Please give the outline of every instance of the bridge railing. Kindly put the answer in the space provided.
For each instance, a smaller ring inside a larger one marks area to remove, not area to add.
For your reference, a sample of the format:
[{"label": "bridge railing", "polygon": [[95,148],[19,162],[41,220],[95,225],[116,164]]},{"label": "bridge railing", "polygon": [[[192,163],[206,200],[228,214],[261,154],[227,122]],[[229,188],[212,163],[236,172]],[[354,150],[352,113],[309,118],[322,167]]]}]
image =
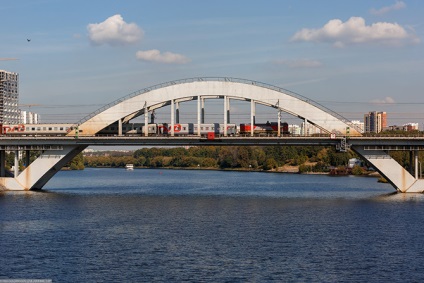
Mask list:
[{"label": "bridge railing", "polygon": [[175,85],[195,82],[208,81],[213,81],[232,82],[258,86],[264,88],[276,91],[293,97],[302,101],[306,102],[331,115],[338,119],[360,132],[359,128],[351,123],[351,121],[339,114],[317,102],[306,97],[286,89],[265,83],[260,82],[256,81],[238,78],[226,77],[193,77],[195,78],[190,78],[166,82],[149,87],[144,88],[140,90],[133,92],[110,103],[105,105],[93,112],[87,115],[77,122],[74,126],[78,126],[87,121],[93,117],[109,108],[114,106],[124,101],[134,97],[151,91],[170,86]]}]

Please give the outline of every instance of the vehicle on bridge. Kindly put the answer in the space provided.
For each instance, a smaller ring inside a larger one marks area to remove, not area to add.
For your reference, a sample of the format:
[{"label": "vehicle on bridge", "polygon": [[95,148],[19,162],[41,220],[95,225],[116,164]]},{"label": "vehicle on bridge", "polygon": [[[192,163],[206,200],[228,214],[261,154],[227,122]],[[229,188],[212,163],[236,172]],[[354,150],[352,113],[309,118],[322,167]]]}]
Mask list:
[{"label": "vehicle on bridge", "polygon": [[[277,135],[278,131],[278,122],[269,122],[265,123],[257,123],[253,125],[253,131],[254,135],[260,135],[258,136],[269,135]],[[240,135],[250,135],[252,127],[251,124],[240,124],[240,126],[239,131]],[[288,128],[288,124],[285,122],[281,123],[280,124],[280,133],[284,135],[289,135],[290,133]]]},{"label": "vehicle on bridge", "polygon": [[[181,136],[198,135],[198,125],[194,123],[177,123],[173,125],[174,129],[174,136]],[[147,129],[148,135],[152,136],[171,135],[172,129],[172,124],[168,123],[156,123],[154,124],[148,124]],[[146,127],[144,123],[130,123],[122,125],[122,135],[145,135]],[[200,135],[205,136],[212,132],[217,135],[224,135],[224,124],[216,123],[211,123],[207,124],[203,123],[204,124],[200,124]],[[118,135],[119,127],[117,123],[115,123],[99,131],[96,135],[100,136],[103,135]],[[237,134],[237,129],[238,129],[236,124],[227,124],[227,135],[233,136]]]},{"label": "vehicle on bridge", "polygon": [[0,124],[0,134],[3,135],[18,136],[16,135],[25,136],[62,136],[69,132],[73,124],[20,124],[12,125]]},{"label": "vehicle on bridge", "polygon": [[[0,134],[4,136],[64,136],[75,128],[75,124],[24,124],[8,125],[4,124],[0,126]],[[172,124],[168,123],[153,123],[147,125],[147,129],[144,123],[126,123],[122,125],[122,135],[129,136],[144,136],[146,129],[148,132],[148,136],[167,136],[172,134]],[[269,122],[261,124],[254,124],[253,133],[256,136],[276,136],[278,132],[278,126],[277,122]],[[175,136],[185,136],[198,135],[199,132],[197,123],[175,123],[173,131]],[[200,126],[200,136],[207,136],[212,133],[217,136],[224,135],[224,123],[202,123]],[[251,124],[241,124],[238,126],[233,123],[226,124],[226,132],[227,136],[251,135]],[[115,123],[106,127],[97,133],[96,136],[114,136],[118,135],[119,127],[117,123]],[[280,123],[280,133],[284,135],[289,135],[288,127],[288,123]],[[84,136],[83,132],[79,131],[80,136]]]}]

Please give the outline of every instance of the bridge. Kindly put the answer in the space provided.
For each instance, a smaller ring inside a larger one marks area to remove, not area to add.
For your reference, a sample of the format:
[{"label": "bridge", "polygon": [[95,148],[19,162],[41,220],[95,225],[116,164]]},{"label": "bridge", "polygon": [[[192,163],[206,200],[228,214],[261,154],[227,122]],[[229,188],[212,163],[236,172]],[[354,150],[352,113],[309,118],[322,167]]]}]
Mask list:
[{"label": "bridge", "polygon": [[[9,190],[32,190],[41,189],[65,164],[90,145],[125,145],[158,146],[209,145],[277,145],[282,146],[305,145],[315,145],[334,146],[341,151],[352,150],[373,166],[399,192],[424,192],[424,180],[419,178],[418,152],[424,149],[424,137],[402,138],[363,137],[358,129],[347,119],[320,104],[300,95],[278,87],[254,81],[230,78],[194,78],[183,80],[168,82],[140,90],[106,105],[75,123],[66,134],[59,136],[22,135],[14,137],[4,136],[0,138],[0,186]],[[257,105],[265,105],[275,112],[278,128],[275,136],[255,136],[253,127],[250,127],[250,134],[232,136],[225,130],[220,135],[204,136],[201,132],[201,125],[205,123],[205,104],[208,99],[223,99],[223,105],[221,122],[226,130],[230,123],[231,101],[237,100],[250,103],[250,125],[255,125]],[[324,136],[285,136],[281,130],[281,113],[287,113],[303,120],[305,124],[310,124],[320,129]],[[197,121],[195,131],[190,135],[178,135],[176,127],[180,122],[180,102],[197,101]],[[149,123],[149,113],[166,106],[170,106],[169,123],[169,135],[150,136],[147,127]],[[409,150],[413,159],[414,171],[409,172],[388,155],[391,150]],[[139,136],[128,136],[123,133],[124,126],[132,120],[144,116],[145,131]],[[15,169],[12,176],[8,176],[5,167],[5,151],[15,151]],[[117,131],[115,136],[97,136],[101,131],[112,125],[116,125]],[[27,167],[19,173],[18,158],[19,152],[25,152],[25,163]],[[39,157],[30,164],[30,151],[41,151]]]}]

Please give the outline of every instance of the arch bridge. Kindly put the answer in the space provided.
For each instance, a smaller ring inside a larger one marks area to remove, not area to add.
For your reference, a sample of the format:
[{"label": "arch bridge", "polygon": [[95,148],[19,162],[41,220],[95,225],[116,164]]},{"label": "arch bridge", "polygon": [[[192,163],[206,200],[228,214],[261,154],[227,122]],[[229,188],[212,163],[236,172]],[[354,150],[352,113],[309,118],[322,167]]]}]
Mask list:
[{"label": "arch bridge", "polygon": [[[383,144],[378,140],[373,142],[363,140],[360,132],[350,121],[320,104],[303,96],[275,86],[249,80],[230,78],[193,78],[164,83],[137,91],[106,105],[77,122],[66,137],[48,138],[43,139],[31,137],[21,138],[2,138],[0,144],[0,157],[1,161],[0,176],[0,184],[7,189],[18,190],[40,189],[67,163],[89,145],[116,145],[120,144],[147,145],[206,145],[212,143],[203,139],[200,133],[200,125],[205,122],[205,104],[208,99],[223,99],[222,122],[225,130],[230,121],[231,101],[238,100],[250,103],[250,125],[255,124],[256,114],[256,105],[264,105],[274,109],[277,117],[278,133],[275,138],[253,137],[253,126],[249,137],[227,137],[226,130],[221,138],[214,140],[212,144],[229,145],[239,144],[250,145],[336,145],[341,151],[350,148],[370,163],[400,192],[424,192],[424,185],[417,175],[417,164],[415,177],[391,158],[386,148],[372,146],[392,145],[393,141]],[[144,137],[133,138],[121,137],[123,125],[140,116],[144,116],[144,125],[148,125],[149,113],[166,106],[170,106],[170,137],[148,137],[148,131],[144,132]],[[280,127],[281,113],[287,113],[304,120],[305,125],[312,124],[329,135],[325,138],[303,137],[282,137]],[[176,137],[174,125],[179,123],[179,104],[188,101],[197,101],[197,133],[190,137]],[[26,156],[29,156],[29,151],[42,149],[42,153],[31,165],[27,157],[27,166],[20,174],[16,169],[13,177],[5,177],[4,160],[6,150],[26,151]],[[118,137],[95,137],[96,133],[109,126],[117,124],[118,130]],[[408,148],[415,153],[416,165],[418,161],[418,152],[421,148],[421,142]],[[398,144],[405,146],[405,141]]]}]

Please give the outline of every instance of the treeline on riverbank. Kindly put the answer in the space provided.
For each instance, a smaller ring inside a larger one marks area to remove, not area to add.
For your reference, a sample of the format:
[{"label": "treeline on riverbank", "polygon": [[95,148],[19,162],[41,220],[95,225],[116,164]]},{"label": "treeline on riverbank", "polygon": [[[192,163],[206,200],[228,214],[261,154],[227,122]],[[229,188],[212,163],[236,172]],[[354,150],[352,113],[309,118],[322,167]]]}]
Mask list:
[{"label": "treeline on riverbank", "polygon": [[[133,151],[98,151],[81,153],[64,167],[71,170],[81,170],[87,167],[123,167],[127,164],[132,164],[136,167],[143,168],[195,168],[274,171],[297,172],[301,173],[310,172],[329,172],[331,168],[345,168],[350,158],[359,158],[353,151],[337,152],[334,147],[310,146],[197,146],[186,148],[182,147],[164,148],[144,148]],[[390,155],[407,170],[411,167],[411,159],[410,151],[391,151]],[[9,171],[14,163],[14,152],[6,153],[6,167]],[[366,174],[363,167],[354,167],[351,173],[357,175]],[[41,153],[31,151],[31,162]],[[419,151],[419,161],[424,162],[424,152]],[[24,170],[25,164],[20,159],[20,170]]]},{"label": "treeline on riverbank", "polygon": [[[301,173],[308,172],[328,172],[333,168],[345,168],[348,164],[349,159],[354,158],[360,159],[353,151],[337,152],[334,147],[311,146],[196,146],[186,148],[182,147],[164,148],[144,148],[130,152],[115,151],[103,152],[92,152],[79,155],[67,166],[71,169],[81,169],[85,167],[123,167],[127,164],[132,164],[136,167],[159,168],[200,168],[223,169],[273,170],[297,172]],[[412,153],[408,151],[390,151],[389,154],[408,171],[412,165]],[[377,135],[416,136],[422,134],[417,131],[408,132],[402,131],[385,131]],[[350,173],[357,175],[366,174],[364,167],[371,166],[365,163],[363,167],[355,166]],[[424,152],[420,151],[419,156],[420,165],[424,160]]]},{"label": "treeline on riverbank", "polygon": [[[199,146],[185,148],[181,147],[167,148],[144,148],[131,152],[120,152],[114,151],[85,153],[84,158],[78,157],[70,164],[71,169],[85,167],[123,167],[127,164],[132,164],[136,167],[153,168],[198,168],[243,170],[286,171],[303,173],[308,172],[329,172],[331,168],[342,168],[348,165],[349,158],[359,158],[353,151],[337,152],[334,147],[310,146]],[[406,169],[410,168],[411,157],[409,151],[391,151],[390,155]],[[356,166],[352,169],[352,174],[359,175],[368,174],[363,167]],[[419,158],[420,162],[424,160],[424,152],[419,152]]]},{"label": "treeline on riverbank", "polygon": [[273,146],[203,146],[184,148],[180,147],[172,148],[145,148],[137,150],[131,153],[117,152],[92,152],[84,154],[84,165],[88,167],[123,167],[127,164],[132,164],[136,167],[165,168],[193,168],[232,169],[275,170],[287,167],[297,167],[299,172],[328,172],[331,167],[345,166],[350,158],[357,157],[353,152],[339,153],[332,147],[293,146],[289,147]]}]

